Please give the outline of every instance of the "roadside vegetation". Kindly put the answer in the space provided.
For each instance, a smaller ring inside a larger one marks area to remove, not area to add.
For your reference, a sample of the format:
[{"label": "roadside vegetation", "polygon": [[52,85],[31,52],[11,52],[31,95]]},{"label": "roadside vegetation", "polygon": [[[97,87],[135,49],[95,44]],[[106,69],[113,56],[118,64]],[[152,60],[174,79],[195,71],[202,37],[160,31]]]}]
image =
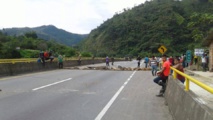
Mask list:
[{"label": "roadside vegetation", "polygon": [[194,51],[195,48],[206,48],[203,45],[203,41],[207,36],[208,32],[212,29],[213,25],[213,5],[212,0],[152,0],[146,2],[131,9],[124,9],[120,12],[115,14],[113,18],[107,20],[102,24],[95,29],[89,34],[88,38],[84,40],[81,44],[81,50],[88,51],[97,56],[134,56],[141,55],[142,57],[147,56],[155,55],[159,55],[158,48],[163,44],[168,50],[166,54],[171,55],[180,55],[184,53],[188,50]]},{"label": "roadside vegetation", "polygon": [[61,54],[67,56],[65,57],[70,57],[77,56],[79,52],[77,52],[77,50],[69,46],[64,45],[57,43],[54,41],[47,41],[40,39],[38,39],[37,34],[34,32],[29,32],[24,34],[26,35],[18,36],[7,36],[7,35],[0,32],[0,58],[35,58],[39,57],[39,56],[40,51],[53,51],[54,56],[58,56],[58,54]]}]

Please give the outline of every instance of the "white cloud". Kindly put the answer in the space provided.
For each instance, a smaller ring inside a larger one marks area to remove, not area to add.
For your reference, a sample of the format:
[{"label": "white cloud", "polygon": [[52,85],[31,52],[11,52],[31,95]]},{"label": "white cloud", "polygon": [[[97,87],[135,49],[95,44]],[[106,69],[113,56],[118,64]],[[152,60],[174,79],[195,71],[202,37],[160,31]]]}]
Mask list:
[{"label": "white cloud", "polygon": [[21,27],[35,27],[43,25],[47,25],[51,24],[62,29],[75,33],[89,33],[93,29],[100,25],[105,20],[112,17],[115,13],[121,11],[125,8],[129,8],[142,3],[146,0],[0,0],[0,13],[1,17],[0,22],[0,28]]}]

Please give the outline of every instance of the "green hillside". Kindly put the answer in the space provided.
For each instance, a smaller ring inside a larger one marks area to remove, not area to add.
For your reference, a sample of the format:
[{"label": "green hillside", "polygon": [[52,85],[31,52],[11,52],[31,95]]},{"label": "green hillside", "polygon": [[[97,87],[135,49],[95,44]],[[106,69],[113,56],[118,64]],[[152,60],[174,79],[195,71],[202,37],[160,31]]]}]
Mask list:
[{"label": "green hillside", "polygon": [[67,57],[71,57],[77,55],[78,55],[78,51],[72,47],[57,43],[58,42],[53,41],[49,41],[43,40],[38,38],[36,33],[34,32],[29,32],[17,37],[18,36],[11,36],[5,35],[5,33],[0,32],[0,59],[4,58],[37,58],[39,55],[40,51],[50,51],[54,54],[53,55],[57,57],[60,54],[64,55]]},{"label": "green hillside", "polygon": [[27,27],[23,28],[6,28],[2,30],[2,32],[8,34],[6,35],[17,36],[24,35],[25,33],[35,31],[38,36],[38,38],[46,40],[54,40],[59,43],[71,46],[74,45],[76,45],[84,39],[87,35],[83,35],[71,33],[61,29],[59,29],[52,25],[49,25],[45,26],[45,25],[43,26],[32,28]]},{"label": "green hillside", "polygon": [[81,50],[86,51],[92,52],[96,56],[114,55],[119,56],[131,55],[136,56],[139,54],[143,56],[148,55],[159,55],[158,49],[160,45],[164,45],[168,49],[167,54],[174,55],[179,55],[183,53],[188,49],[192,50],[196,48],[202,47],[202,41],[206,36],[208,32],[213,26],[213,3],[207,0],[185,0],[181,1],[175,0],[153,0],[150,2],[146,2],[142,4],[131,9],[124,9],[122,13],[116,13],[113,18],[109,19],[95,29],[89,34],[88,38],[84,40],[81,44]]}]

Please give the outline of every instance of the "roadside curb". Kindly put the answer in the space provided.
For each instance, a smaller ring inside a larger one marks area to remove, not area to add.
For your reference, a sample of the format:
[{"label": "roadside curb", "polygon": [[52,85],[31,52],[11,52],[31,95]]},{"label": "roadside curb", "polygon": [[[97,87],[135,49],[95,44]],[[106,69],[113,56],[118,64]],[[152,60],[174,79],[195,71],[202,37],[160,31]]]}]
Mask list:
[{"label": "roadside curb", "polygon": [[[189,74],[192,76],[197,76],[202,77],[209,80],[213,80],[211,78],[198,74],[190,70],[186,69],[184,70],[188,72],[192,74]],[[193,75],[193,74],[194,74],[195,75]]]}]

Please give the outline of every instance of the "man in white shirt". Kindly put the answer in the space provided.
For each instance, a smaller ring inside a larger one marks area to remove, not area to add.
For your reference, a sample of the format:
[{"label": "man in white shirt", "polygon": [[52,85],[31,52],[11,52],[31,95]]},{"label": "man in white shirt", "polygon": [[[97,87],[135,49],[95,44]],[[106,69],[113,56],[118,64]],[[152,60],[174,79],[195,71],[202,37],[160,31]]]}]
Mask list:
[{"label": "man in white shirt", "polygon": [[206,54],[203,54],[203,56],[201,58],[202,65],[204,73],[206,71],[207,63]]},{"label": "man in white shirt", "polygon": [[156,76],[157,70],[157,61],[154,56],[153,56],[151,60],[150,59],[149,64],[152,68],[152,75],[155,76]]}]

